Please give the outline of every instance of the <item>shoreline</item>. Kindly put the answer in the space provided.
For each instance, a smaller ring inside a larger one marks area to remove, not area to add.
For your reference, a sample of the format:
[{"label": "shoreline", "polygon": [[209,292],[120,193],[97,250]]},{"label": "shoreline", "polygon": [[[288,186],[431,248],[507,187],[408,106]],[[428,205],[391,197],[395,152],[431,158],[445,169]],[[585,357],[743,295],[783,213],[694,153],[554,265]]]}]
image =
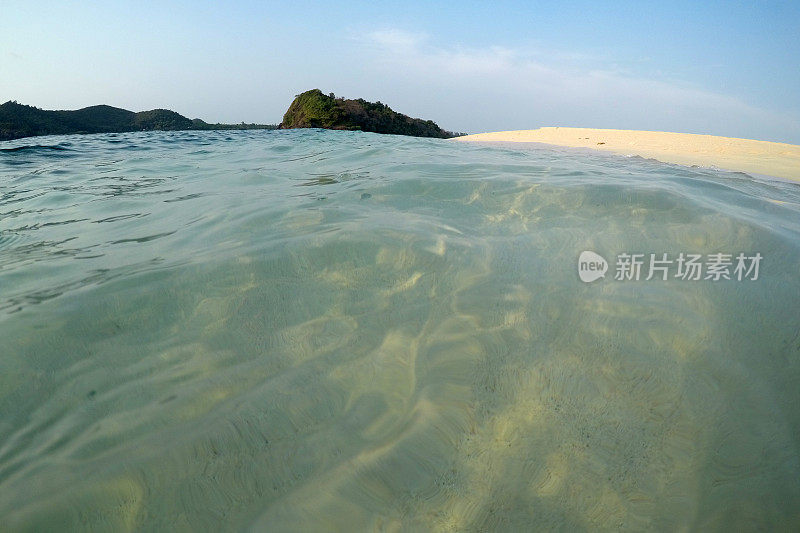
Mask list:
[{"label": "shoreline", "polygon": [[587,148],[624,155],[635,155],[664,162],[689,166],[711,167],[728,170],[777,177],[800,183],[800,145],[695,134],[630,130],[556,127],[544,127],[533,130],[503,131],[475,134],[454,138],[460,142],[540,143],[573,148]]}]

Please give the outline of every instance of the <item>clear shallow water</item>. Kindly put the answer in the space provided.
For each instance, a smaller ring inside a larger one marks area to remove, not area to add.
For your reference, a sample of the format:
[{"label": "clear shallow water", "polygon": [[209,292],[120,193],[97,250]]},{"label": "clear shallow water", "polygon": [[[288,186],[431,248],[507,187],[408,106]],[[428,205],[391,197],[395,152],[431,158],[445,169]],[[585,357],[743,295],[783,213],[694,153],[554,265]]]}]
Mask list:
[{"label": "clear shallow water", "polygon": [[[521,150],[424,139],[309,130],[285,132],[191,132],[49,137],[0,143],[0,515],[11,530],[40,529],[407,530],[656,529],[798,529],[800,516],[800,186],[738,174],[680,167],[646,160],[541,148]],[[757,281],[579,281],[576,262],[583,249],[611,258],[619,252],[759,252],[765,257]]]}]

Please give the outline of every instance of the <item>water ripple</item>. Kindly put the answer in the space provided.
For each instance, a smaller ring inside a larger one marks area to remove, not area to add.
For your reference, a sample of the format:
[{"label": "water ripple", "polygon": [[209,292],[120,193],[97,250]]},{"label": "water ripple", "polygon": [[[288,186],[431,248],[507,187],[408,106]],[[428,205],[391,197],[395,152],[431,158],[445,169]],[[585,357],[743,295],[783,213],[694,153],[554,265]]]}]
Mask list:
[{"label": "water ripple", "polygon": [[[735,529],[744,522],[756,529],[797,530],[800,504],[800,277],[800,185],[736,173],[663,164],[656,161],[556,149],[478,146],[439,140],[305,129],[301,131],[159,132],[46,137],[2,143],[0,150],[0,489],[0,513],[8,530],[145,529],[385,530],[458,531]],[[575,261],[584,249],[612,258],[617,253],[762,253],[764,261],[759,281],[658,281],[581,283]]]}]

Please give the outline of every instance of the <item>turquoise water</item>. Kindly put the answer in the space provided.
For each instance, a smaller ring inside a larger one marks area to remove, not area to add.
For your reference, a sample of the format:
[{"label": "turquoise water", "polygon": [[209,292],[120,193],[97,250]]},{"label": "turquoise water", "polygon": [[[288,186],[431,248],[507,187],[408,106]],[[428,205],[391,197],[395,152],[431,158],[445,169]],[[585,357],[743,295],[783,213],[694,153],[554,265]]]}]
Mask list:
[{"label": "turquoise water", "polygon": [[[36,138],[0,143],[0,514],[9,530],[521,531],[534,529],[797,530],[800,526],[800,188],[797,184],[640,159],[549,148],[492,146],[358,133],[303,131],[137,133]],[[613,280],[616,253],[761,253],[758,280]],[[578,277],[577,258],[583,250],[593,250],[612,262],[605,279],[583,284]]]}]

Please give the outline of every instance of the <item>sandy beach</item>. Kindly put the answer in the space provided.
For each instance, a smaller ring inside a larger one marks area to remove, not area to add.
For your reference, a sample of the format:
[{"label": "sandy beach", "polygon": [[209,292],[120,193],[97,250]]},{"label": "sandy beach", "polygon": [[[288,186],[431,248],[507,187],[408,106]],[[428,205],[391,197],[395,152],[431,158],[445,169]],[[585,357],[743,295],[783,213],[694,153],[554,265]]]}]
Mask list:
[{"label": "sandy beach", "polygon": [[457,139],[463,142],[532,142],[571,147],[589,148],[626,155],[636,155],[670,163],[692,166],[710,167],[773,176],[800,182],[800,146],[782,143],[694,134],[628,130],[554,127],[545,127],[533,130],[504,131],[469,135]]}]

